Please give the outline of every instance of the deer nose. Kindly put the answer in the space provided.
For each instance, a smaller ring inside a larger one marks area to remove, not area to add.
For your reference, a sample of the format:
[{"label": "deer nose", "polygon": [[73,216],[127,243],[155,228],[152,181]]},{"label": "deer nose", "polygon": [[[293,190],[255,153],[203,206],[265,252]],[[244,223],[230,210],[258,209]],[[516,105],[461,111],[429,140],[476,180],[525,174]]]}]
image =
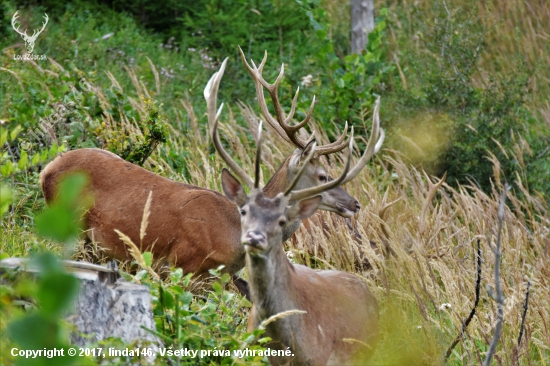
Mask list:
[{"label": "deer nose", "polygon": [[250,245],[255,247],[263,244],[265,240],[265,236],[260,232],[256,231],[249,231],[246,236],[244,244]]},{"label": "deer nose", "polygon": [[358,211],[362,208],[361,207],[358,201],[356,199],[355,203],[356,211]]}]

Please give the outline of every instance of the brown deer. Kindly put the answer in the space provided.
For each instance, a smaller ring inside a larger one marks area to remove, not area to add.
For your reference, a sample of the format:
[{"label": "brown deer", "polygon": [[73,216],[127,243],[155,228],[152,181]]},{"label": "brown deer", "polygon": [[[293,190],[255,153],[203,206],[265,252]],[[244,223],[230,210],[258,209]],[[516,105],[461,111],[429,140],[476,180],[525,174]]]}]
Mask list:
[{"label": "brown deer", "polygon": [[[336,365],[363,364],[374,352],[378,336],[378,306],[376,300],[365,283],[356,276],[345,272],[335,271],[315,271],[305,266],[291,264],[285,254],[282,242],[284,228],[296,221],[303,220],[312,215],[322,202],[321,193],[340,184],[346,179],[354,139],[350,139],[348,158],[343,174],[337,179],[320,186],[294,191],[296,178],[285,191],[272,198],[267,197],[259,187],[257,175],[254,189],[248,197],[239,181],[224,169],[222,173],[222,185],[226,196],[238,206],[241,214],[242,242],[246,251],[246,266],[249,278],[250,293],[253,304],[248,322],[248,332],[261,325],[265,326],[266,333],[272,340],[267,346],[276,351],[277,356],[270,356],[270,363],[274,365]],[[259,171],[260,155],[256,156],[256,175]]]},{"label": "brown deer", "polygon": [[[257,99],[264,118],[269,124],[282,138],[296,147],[295,151],[285,159],[280,169],[284,167],[283,171],[277,171],[267,185],[262,189],[267,197],[273,197],[284,190],[296,175],[300,165],[310,151],[312,144],[313,136],[308,140],[301,139],[297,132],[307,124],[310,119],[315,102],[315,96],[303,121],[293,126],[289,124],[293,117],[299,92],[299,87],[292,102],[289,114],[286,116],[278,98],[278,87],[284,75],[284,63],[276,80],[273,84],[268,83],[262,76],[263,69],[267,60],[267,51],[258,68],[252,60],[252,67],[247,61],[241,48],[239,48],[242,61],[255,82]],[[376,243],[363,239],[359,233],[350,226],[349,219],[360,210],[360,203],[342,188],[338,186],[332,189],[322,193],[321,210],[332,212],[346,219],[346,224],[354,241],[358,244],[359,257],[356,262],[356,267],[365,268],[370,266],[362,246],[366,243],[376,249]],[[223,104],[216,114],[216,94],[226,66],[227,58],[222,64],[219,71],[212,77],[205,91],[208,107],[209,122],[212,132],[212,140],[217,151],[233,172],[250,188],[252,180],[230,157],[219,140],[217,129],[219,117]],[[340,151],[346,147],[344,139],[348,127],[346,122],[343,134],[334,143],[313,149],[313,156],[307,169],[298,184],[297,189],[302,189],[325,183],[331,180],[321,164],[319,157]],[[372,131],[368,146],[360,160],[343,183],[344,184],[354,179],[367,163],[381,148],[385,137],[384,132],[380,127],[379,109],[380,105],[380,98],[375,103]],[[327,233],[329,225],[319,213],[303,222],[313,241],[310,222],[323,227],[323,232]],[[286,227],[283,236],[283,242],[291,237],[295,245],[297,239],[293,234],[299,228],[300,222],[296,221],[292,227]],[[275,112],[275,118],[269,111],[264,98],[264,86],[268,92],[271,98]],[[333,217],[336,225],[337,218]]]},{"label": "brown deer", "polygon": [[[242,61],[255,83],[257,99],[264,117],[267,122],[282,138],[296,147],[295,151],[284,160],[281,166],[263,189],[264,194],[268,197],[274,197],[285,189],[298,173],[299,168],[310,151],[313,155],[303,175],[297,183],[297,189],[303,189],[326,183],[332,179],[322,166],[320,160],[321,156],[339,152],[346,147],[345,137],[348,127],[346,122],[343,134],[335,142],[319,147],[313,147],[314,134],[307,140],[300,137],[298,131],[310,121],[315,101],[314,97],[308,112],[302,121],[293,126],[289,124],[295,112],[299,92],[298,88],[292,102],[288,116],[279,102],[278,87],[284,76],[284,63],[276,80],[272,85],[261,76],[267,60],[267,51],[258,68],[252,60],[252,67],[247,61],[241,48],[239,48]],[[235,163],[224,149],[219,139],[217,128],[223,104],[216,113],[216,98],[219,85],[227,63],[227,58],[222,64],[219,70],[211,79],[205,89],[205,99],[207,100],[209,121],[213,143],[218,153],[236,175],[251,189],[253,180]],[[322,199],[319,209],[335,213],[346,218],[352,217],[360,208],[359,202],[339,186],[335,187],[322,193]],[[374,154],[380,150],[385,137],[384,132],[379,126],[378,110],[379,102],[377,102],[371,135],[368,145],[363,155],[349,174],[342,184],[347,183],[357,176]],[[293,225],[286,228],[283,235],[285,242],[298,228],[301,222],[297,221]],[[269,111],[264,96],[264,88],[269,92],[275,112],[275,118]]]},{"label": "brown deer", "polygon": [[152,199],[147,233],[141,244],[142,251],[151,251],[156,259],[161,259],[182,268],[185,273],[193,272],[201,274],[212,268],[224,264],[226,272],[233,273],[244,267],[244,250],[239,242],[240,232],[238,211],[234,207],[223,195],[215,191],[173,181],[162,177],[126,161],[114,154],[101,149],[79,149],[62,154],[46,166],[40,176],[41,187],[47,203],[54,200],[59,182],[68,172],[84,172],[90,180],[87,190],[95,199],[85,218],[88,237],[107,250],[106,255],[120,260],[131,259],[127,248],[114,230],[117,229],[128,236],[135,243],[140,243],[140,227],[144,206],[150,192],[152,191]]}]

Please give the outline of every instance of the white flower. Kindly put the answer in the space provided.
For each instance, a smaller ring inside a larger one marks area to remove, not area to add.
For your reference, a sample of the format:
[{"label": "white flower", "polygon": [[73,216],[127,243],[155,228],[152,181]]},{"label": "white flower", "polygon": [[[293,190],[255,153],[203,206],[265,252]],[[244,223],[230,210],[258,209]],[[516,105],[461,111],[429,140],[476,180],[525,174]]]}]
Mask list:
[{"label": "white flower", "polygon": [[301,84],[304,87],[310,87],[313,83],[313,76],[310,74],[306,75],[308,76],[304,76],[300,79],[302,79]]},{"label": "white flower", "polygon": [[451,307],[453,306],[449,303],[443,303],[439,308],[439,310],[444,310],[453,308]]}]

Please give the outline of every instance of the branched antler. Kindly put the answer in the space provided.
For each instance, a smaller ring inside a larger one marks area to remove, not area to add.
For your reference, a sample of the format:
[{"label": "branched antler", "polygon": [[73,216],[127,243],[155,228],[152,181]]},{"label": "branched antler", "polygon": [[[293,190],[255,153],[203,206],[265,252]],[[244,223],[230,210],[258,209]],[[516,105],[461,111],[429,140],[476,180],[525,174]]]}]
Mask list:
[{"label": "branched antler", "polygon": [[[316,98],[314,97],[304,119],[300,122],[294,125],[289,124],[293,118],[296,108],[297,101],[299,93],[298,87],[292,101],[289,113],[286,115],[279,100],[278,93],[278,88],[284,75],[284,64],[282,64],[280,72],[277,78],[273,84],[266,81],[262,76],[263,70],[267,60],[267,51],[265,52],[264,57],[259,67],[251,60],[252,67],[248,62],[241,48],[239,47],[242,61],[248,71],[254,80],[258,102],[263,115],[266,120],[277,133],[285,140],[292,143],[298,148],[303,149],[307,146],[308,140],[300,137],[298,131],[310,121],[312,114]],[[348,145],[345,139],[348,129],[348,125],[346,121],[343,133],[338,138],[335,142],[322,146],[317,147],[314,153],[314,158],[343,150]],[[264,87],[268,92],[272,100],[275,112],[275,118],[269,111],[264,96]]]}]

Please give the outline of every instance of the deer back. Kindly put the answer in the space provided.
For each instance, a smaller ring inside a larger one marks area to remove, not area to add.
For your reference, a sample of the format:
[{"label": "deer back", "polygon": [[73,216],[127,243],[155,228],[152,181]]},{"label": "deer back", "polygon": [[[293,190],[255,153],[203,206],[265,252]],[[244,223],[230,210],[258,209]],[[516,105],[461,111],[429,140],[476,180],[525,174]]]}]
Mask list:
[{"label": "deer back", "polygon": [[[226,271],[233,273],[244,266],[244,251],[240,241],[240,226],[239,215],[233,203],[219,193],[211,190],[176,182],[159,176],[136,165],[125,161],[116,155],[100,149],[81,149],[64,153],[45,167],[40,178],[42,189],[47,202],[54,200],[60,179],[65,175],[72,172],[84,172],[89,178],[89,184],[86,191],[94,197],[94,203],[86,215],[87,236],[98,243],[107,250],[107,255],[119,259],[130,259],[127,248],[114,230],[117,229],[128,236],[144,251],[151,251],[156,259],[161,259],[182,268],[186,272],[195,272],[202,273],[223,264]],[[146,234],[141,244],[139,235],[144,206],[151,190],[152,200]]]}]

